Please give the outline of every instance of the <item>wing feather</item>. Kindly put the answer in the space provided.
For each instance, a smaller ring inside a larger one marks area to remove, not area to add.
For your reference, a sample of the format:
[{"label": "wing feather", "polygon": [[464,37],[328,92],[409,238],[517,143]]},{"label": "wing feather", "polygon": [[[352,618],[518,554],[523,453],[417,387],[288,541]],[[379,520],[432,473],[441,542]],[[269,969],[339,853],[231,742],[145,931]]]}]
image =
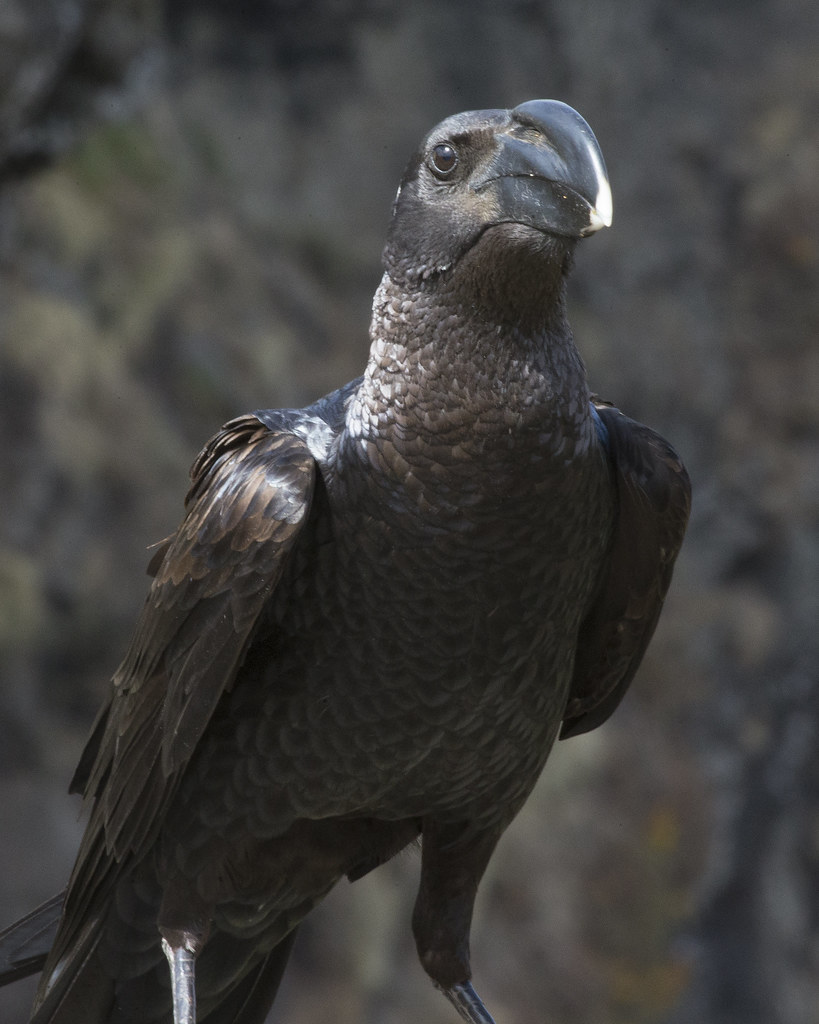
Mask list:
[{"label": "wing feather", "polygon": [[595,403],[596,412],[604,427],[616,488],[618,515],[607,564],[591,606],[580,628],[572,686],[560,736],[564,739],[590,731],[604,722],[617,707],[635,674],[654,631],[671,579],[674,563],[681,546],[690,510],[690,482],[686,471],[676,452],[660,435],[602,403]]},{"label": "wing feather", "polygon": [[233,685],[268,601],[313,509],[318,463],[332,438],[333,426],[306,411],[262,412],[231,421],[205,447],[193,465],[183,521],[175,533],[158,544],[147,567],[154,579],[124,660],[115,675],[108,702],[98,716],[72,782],[72,792],[82,792],[92,808],[68,890],[62,918],[45,974],[82,952],[90,929],[98,929],[108,896],[127,863],[146,855],[156,840],[185,770],[221,698]]},{"label": "wing feather", "polygon": [[231,421],[205,448],[191,469],[192,485],[186,499],[186,515],[176,533],[159,547],[150,564],[154,579],[125,659],[114,678],[111,699],[95,728],[73,784],[96,802],[93,814],[104,833],[106,849],[118,859],[129,852],[139,855],[150,846],[175,787],[172,780],[183,772],[222,695],[232,687],[264,606],[279,581],[288,556],[311,510],[317,466],[304,441],[290,432],[271,430],[252,415]]}]

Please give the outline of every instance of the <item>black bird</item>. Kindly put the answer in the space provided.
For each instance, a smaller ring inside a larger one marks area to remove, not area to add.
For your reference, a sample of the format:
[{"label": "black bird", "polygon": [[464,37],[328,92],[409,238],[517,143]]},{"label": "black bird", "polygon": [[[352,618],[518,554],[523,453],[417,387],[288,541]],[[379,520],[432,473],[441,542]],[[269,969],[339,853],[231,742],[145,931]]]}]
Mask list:
[{"label": "black bird", "polygon": [[343,875],[356,880],[422,836],[421,880],[411,924],[422,965],[470,1024],[492,1021],[470,983],[469,934],[475,892],[497,842],[531,791],[557,735],[573,736],[600,725],[620,703],[654,630],[686,525],[691,491],[680,459],[660,436],[593,398],[566,318],[565,285],[576,240],[611,222],[611,194],[599,146],[584,119],[561,102],[532,100],[513,109],[472,112],[448,118],[429,133],[410,163],[396,196],[372,318],[370,356],[363,376],[304,410],[259,411],[229,422],[195,460],[184,520],[151,560],[153,583],[132,641],[75,774],[71,790],[84,793],[91,815],[66,895],[7,932],[0,945],[9,977],[44,968],[32,1018],[34,1024],[163,1024],[173,1019],[169,959],[177,1023],[261,1024],[275,996],[297,925]]}]

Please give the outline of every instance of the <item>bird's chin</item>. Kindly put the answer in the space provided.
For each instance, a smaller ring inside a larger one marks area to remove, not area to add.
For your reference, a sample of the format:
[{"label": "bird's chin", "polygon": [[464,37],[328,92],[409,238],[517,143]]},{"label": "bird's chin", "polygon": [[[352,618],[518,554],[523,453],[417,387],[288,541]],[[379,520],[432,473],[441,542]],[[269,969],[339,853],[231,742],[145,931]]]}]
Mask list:
[{"label": "bird's chin", "polygon": [[561,260],[565,254],[574,249],[576,239],[571,237],[555,233],[544,226],[511,220],[494,223],[487,226],[473,244],[473,248],[486,246],[490,246],[499,252],[508,253],[510,257],[517,260],[524,256],[553,261],[557,258]]}]

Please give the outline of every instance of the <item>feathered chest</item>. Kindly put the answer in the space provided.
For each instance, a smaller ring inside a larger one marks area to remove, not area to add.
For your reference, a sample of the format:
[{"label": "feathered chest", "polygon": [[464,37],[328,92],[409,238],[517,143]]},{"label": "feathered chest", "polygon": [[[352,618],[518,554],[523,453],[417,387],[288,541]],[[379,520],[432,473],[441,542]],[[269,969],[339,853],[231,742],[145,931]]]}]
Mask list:
[{"label": "feathered chest", "polygon": [[[513,430],[504,434],[517,444],[502,445],[500,435],[487,434],[486,443],[446,445],[442,433],[411,438],[416,450],[352,438],[360,447],[356,459],[347,450],[344,473],[330,479],[328,494],[334,529],[323,579],[333,592],[335,637],[321,653],[315,669],[317,681],[352,656],[359,667],[354,684],[325,686],[328,701],[343,700],[335,712],[352,717],[373,751],[386,747],[400,785],[400,801],[390,790],[380,813],[410,814],[430,800],[430,779],[436,779],[435,805],[465,807],[466,790],[453,782],[462,771],[470,777],[470,800],[480,798],[473,759],[499,758],[497,767],[485,772],[487,786],[505,788],[507,776],[522,782],[508,798],[523,796],[542,763],[565,707],[580,619],[596,581],[611,534],[613,515],[611,484],[605,458],[591,438],[552,444],[547,436]],[[490,753],[475,747],[475,736],[495,737]]]},{"label": "feathered chest", "polygon": [[516,514],[527,520],[548,491],[557,492],[575,483],[581,488],[599,472],[601,462],[590,417],[585,379],[556,397],[549,377],[522,360],[500,370],[484,368],[483,372],[443,373],[431,355],[419,356],[412,373],[371,372],[349,405],[345,426],[330,460],[327,476],[330,488],[346,509],[355,507],[377,520],[389,520],[396,514],[404,517],[404,526],[412,531],[413,518],[421,529],[447,523],[494,522]]},{"label": "feathered chest", "polygon": [[[432,635],[443,630],[450,646],[471,643],[471,650],[486,647],[469,638],[475,629],[496,637],[508,632],[513,621],[525,630],[548,610],[544,606],[562,591],[588,588],[595,577],[612,526],[612,498],[608,467],[586,409],[566,408],[561,420],[508,404],[473,402],[469,410],[452,402],[434,418],[404,415],[370,433],[350,431],[340,439],[337,464],[327,478],[331,517],[338,521],[334,543],[337,579],[357,581],[357,606],[373,601],[372,616],[394,613],[398,619],[421,615]],[[434,604],[447,609],[443,617],[430,606]]]},{"label": "feathered chest", "polygon": [[544,423],[509,423],[501,410],[494,430],[483,416],[473,417],[469,431],[440,419],[435,430],[381,423],[378,431],[343,431],[324,465],[311,522],[269,607],[269,618],[244,672],[255,683],[237,692],[234,712],[247,718],[254,743],[249,758],[264,748],[266,772],[284,784],[296,773],[301,812],[322,816],[362,811],[389,817],[411,817],[420,813],[461,814],[472,800],[491,807],[496,796],[511,807],[527,793],[553,740],[566,705],[580,620],[598,576],[611,533],[613,501],[607,463],[590,423],[569,437]]}]

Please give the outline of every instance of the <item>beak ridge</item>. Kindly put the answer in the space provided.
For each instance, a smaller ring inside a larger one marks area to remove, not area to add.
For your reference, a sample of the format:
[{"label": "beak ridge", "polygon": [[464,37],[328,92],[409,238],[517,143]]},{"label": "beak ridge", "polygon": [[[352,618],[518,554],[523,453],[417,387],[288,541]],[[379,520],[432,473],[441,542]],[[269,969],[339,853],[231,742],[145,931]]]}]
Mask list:
[{"label": "beak ridge", "polygon": [[510,218],[540,229],[572,237],[583,237],[612,224],[613,200],[604,160],[598,143],[589,125],[573,108],[557,100],[532,100],[509,111],[509,123],[498,131],[498,150],[481,177],[473,186],[479,191],[493,184],[504,197],[503,209],[510,214]]}]

